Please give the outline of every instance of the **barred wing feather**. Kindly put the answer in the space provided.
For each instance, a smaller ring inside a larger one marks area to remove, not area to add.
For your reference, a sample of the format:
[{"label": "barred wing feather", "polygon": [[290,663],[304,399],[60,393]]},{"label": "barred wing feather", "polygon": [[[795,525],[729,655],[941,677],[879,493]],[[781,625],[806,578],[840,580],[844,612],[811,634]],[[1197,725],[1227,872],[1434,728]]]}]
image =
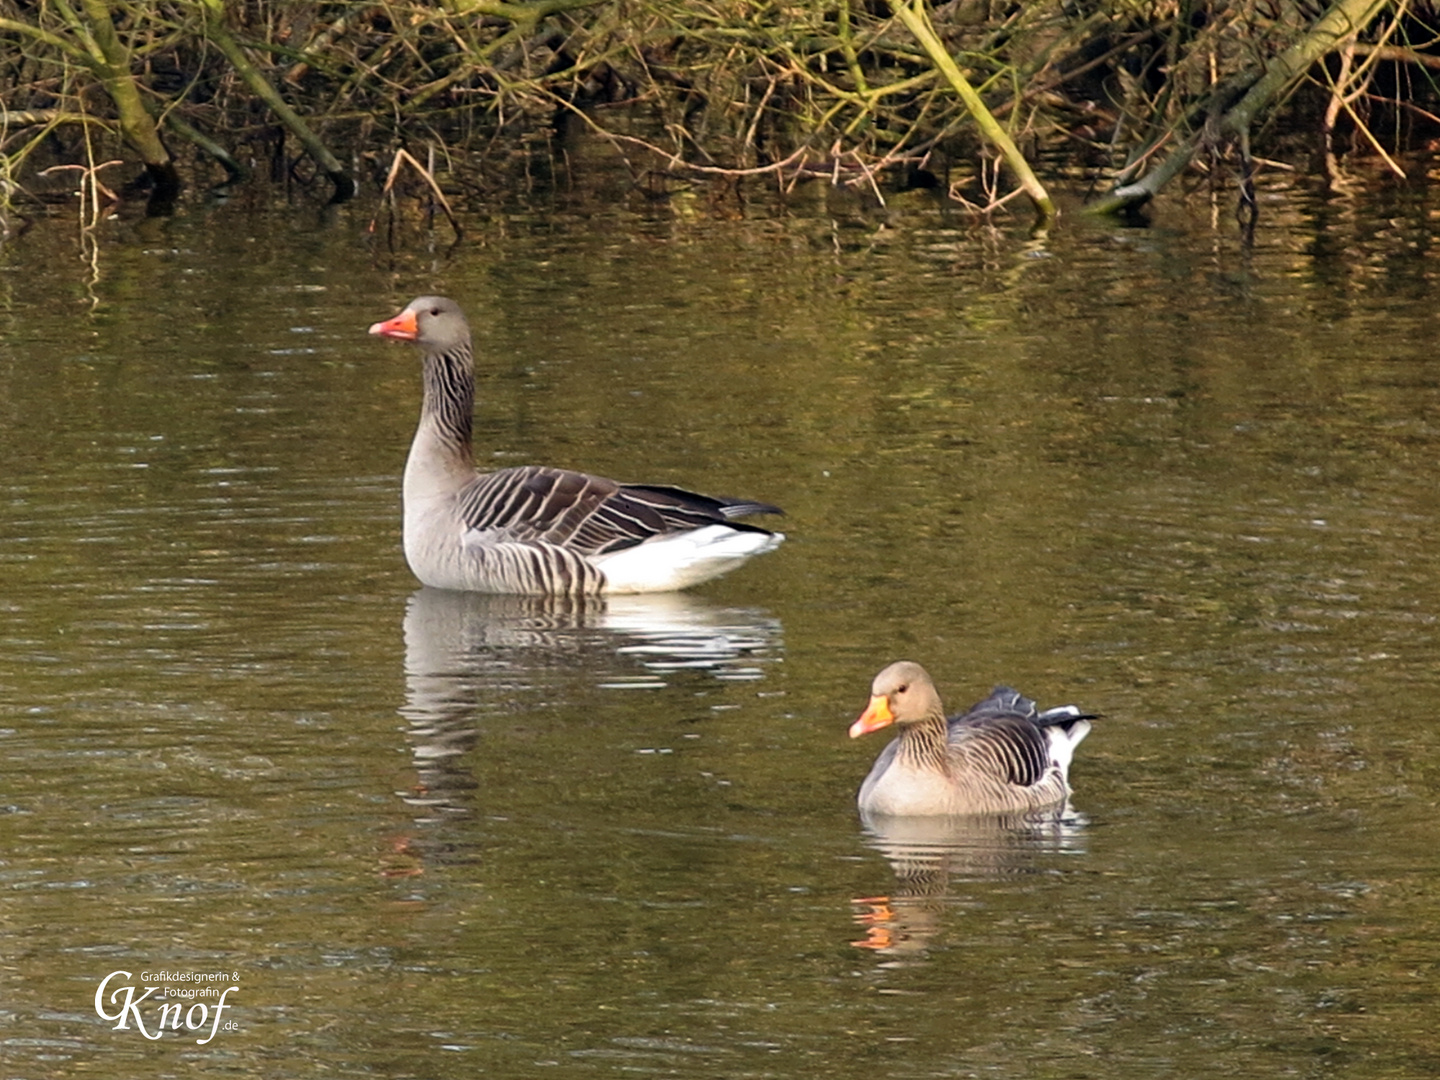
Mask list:
[{"label": "barred wing feather", "polygon": [[952,720],[950,724],[950,741],[955,753],[967,759],[975,766],[1016,786],[1029,787],[1038,783],[1044,778],[1051,765],[1050,745],[1046,733],[1027,716],[991,714],[982,718],[969,715]]},{"label": "barred wing feather", "polygon": [[781,512],[768,504],[703,496],[672,487],[622,484],[600,477],[562,469],[539,466],[521,466],[478,476],[465,492],[460,506],[467,547],[482,543],[537,541],[593,556],[623,550],[657,536],[722,523],[733,530],[767,532],[756,527],[729,520],[735,515]]}]

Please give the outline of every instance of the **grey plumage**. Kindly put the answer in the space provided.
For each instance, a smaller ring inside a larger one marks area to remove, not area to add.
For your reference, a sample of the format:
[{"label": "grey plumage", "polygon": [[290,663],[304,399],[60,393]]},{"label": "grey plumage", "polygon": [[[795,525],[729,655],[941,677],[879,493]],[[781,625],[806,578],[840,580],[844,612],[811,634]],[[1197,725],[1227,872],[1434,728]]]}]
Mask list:
[{"label": "grey plumage", "polygon": [[870,706],[851,728],[852,737],[895,723],[899,735],[881,752],[860,790],[858,804],[868,814],[918,815],[1012,813],[1063,802],[1069,796],[1068,769],[1075,748],[1085,738],[1095,717],[1069,705],[1040,712],[1034,701],[1007,687],[999,687],[966,712],[947,720],[932,680],[920,665],[904,660],[885,668],[874,681]]},{"label": "grey plumage", "polygon": [[417,343],[422,348],[424,397],[421,418],[405,470],[405,555],[417,577],[434,587],[487,592],[544,595],[591,595],[610,591],[643,592],[682,588],[726,572],[751,556],[777,547],[784,535],[731,519],[748,514],[781,514],[779,508],[756,500],[712,497],[665,485],[627,484],[566,469],[530,465],[479,474],[473,464],[474,363],[469,327],[459,306],[444,297],[419,297],[392,319],[371,326],[370,333]]}]

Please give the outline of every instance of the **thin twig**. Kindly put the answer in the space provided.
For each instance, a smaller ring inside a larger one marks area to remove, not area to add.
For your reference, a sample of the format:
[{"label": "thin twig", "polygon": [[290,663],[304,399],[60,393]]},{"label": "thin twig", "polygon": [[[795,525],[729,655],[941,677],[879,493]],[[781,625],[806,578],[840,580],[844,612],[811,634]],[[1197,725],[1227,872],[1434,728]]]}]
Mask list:
[{"label": "thin twig", "polygon": [[[392,192],[397,178],[402,166],[408,164],[423,178],[437,199],[455,233],[457,241],[463,237],[463,230],[448,202],[430,170],[426,169],[405,148],[397,148],[381,194],[389,197]],[[367,230],[373,234],[376,228],[377,218],[372,218]]]}]

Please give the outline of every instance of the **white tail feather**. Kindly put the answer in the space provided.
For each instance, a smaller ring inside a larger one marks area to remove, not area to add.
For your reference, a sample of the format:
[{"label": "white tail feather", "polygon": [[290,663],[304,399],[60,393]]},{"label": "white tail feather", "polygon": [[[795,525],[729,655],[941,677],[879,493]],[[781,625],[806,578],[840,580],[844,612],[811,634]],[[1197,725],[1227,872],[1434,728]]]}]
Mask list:
[{"label": "white tail feather", "polygon": [[784,539],[784,534],[741,530],[716,524],[680,533],[661,536],[615,553],[594,557],[590,560],[606,577],[606,593],[642,593],[680,590],[721,575],[737,567],[753,556],[772,550]]},{"label": "white tail feather", "polygon": [[1081,720],[1069,726],[1068,731],[1058,726],[1053,726],[1043,729],[1047,732],[1052,761],[1058,766],[1062,778],[1068,778],[1068,772],[1075,750],[1091,731],[1091,725],[1088,720]]}]

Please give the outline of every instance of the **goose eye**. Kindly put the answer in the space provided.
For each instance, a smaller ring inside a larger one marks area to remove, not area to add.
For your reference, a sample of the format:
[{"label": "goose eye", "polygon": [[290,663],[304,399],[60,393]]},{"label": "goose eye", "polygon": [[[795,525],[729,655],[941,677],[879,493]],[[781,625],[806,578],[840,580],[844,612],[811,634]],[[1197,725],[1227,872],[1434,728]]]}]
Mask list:
[{"label": "goose eye", "polygon": [[897,688],[896,693],[901,694],[905,693],[909,690],[908,684],[902,684]]}]

